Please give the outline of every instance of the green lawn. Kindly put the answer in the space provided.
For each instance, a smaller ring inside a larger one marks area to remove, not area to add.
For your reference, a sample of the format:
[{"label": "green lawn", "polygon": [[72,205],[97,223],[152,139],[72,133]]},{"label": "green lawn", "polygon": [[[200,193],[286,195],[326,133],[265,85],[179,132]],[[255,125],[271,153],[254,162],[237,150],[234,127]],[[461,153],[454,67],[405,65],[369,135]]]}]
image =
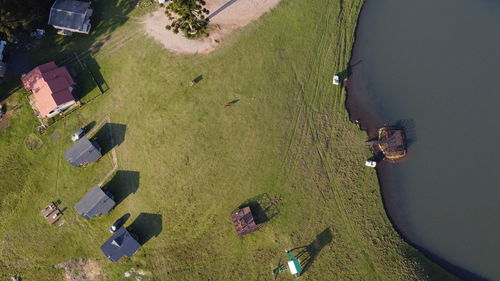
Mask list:
[{"label": "green lawn", "polygon": [[[283,0],[279,7],[225,41],[220,49],[209,55],[180,56],[169,53],[143,34],[138,18],[147,10],[131,9],[129,0],[95,2],[96,20],[107,18],[94,26],[94,34],[89,36],[77,35],[65,38],[49,36],[32,54],[34,62],[61,61],[75,53],[82,53],[92,47],[97,52],[84,60],[105,79],[109,89],[104,95],[49,128],[44,135],[36,135],[43,143],[40,148],[29,150],[26,141],[32,140],[38,123],[21,90],[10,96],[8,102],[23,105],[11,119],[10,128],[0,134],[1,200],[0,243],[0,275],[3,281],[16,273],[29,280],[63,280],[62,271],[52,266],[71,259],[84,258],[97,260],[105,272],[105,280],[124,280],[123,273],[133,267],[153,272],[142,280],[272,280],[271,269],[284,259],[284,249],[306,246],[311,262],[301,280],[449,280],[453,278],[402,241],[392,228],[384,211],[374,170],[364,167],[363,162],[371,154],[363,145],[365,134],[349,121],[344,105],[345,91],[331,84],[332,75],[347,68],[356,20],[363,0],[342,1],[322,0],[313,1]],[[132,191],[110,214],[87,221],[77,215],[73,207],[86,192],[101,179],[112,166],[110,152],[98,162],[86,168],[73,168],[64,160],[63,153],[71,144],[69,136],[77,128],[93,121],[98,122],[105,114],[111,117],[115,134],[124,134],[123,142],[117,147],[119,165],[118,172],[108,185],[125,193]],[[123,263],[111,263],[101,253],[99,247],[109,236],[107,229],[112,222],[125,213],[131,213],[130,224],[142,213],[147,220],[137,224],[136,230],[144,236],[155,235],[130,259]],[[267,195],[274,203],[270,220],[257,232],[242,238],[237,237],[229,219],[230,212],[242,204],[262,194]],[[68,207],[64,216],[66,223],[60,228],[48,225],[39,214],[40,209],[55,199]],[[194,87],[189,87],[189,81],[202,74],[204,79]],[[278,280],[294,280],[289,273],[283,272]],[[86,84],[84,88],[93,94],[98,89]],[[237,99],[237,103],[225,109],[224,104]],[[99,40],[107,42],[100,48]]]}]

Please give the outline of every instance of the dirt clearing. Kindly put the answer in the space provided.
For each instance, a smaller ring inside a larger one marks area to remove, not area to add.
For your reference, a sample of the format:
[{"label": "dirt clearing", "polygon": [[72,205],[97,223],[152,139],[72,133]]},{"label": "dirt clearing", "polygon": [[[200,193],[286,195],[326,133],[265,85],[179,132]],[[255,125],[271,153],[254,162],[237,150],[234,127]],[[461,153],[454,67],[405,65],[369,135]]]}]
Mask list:
[{"label": "dirt clearing", "polygon": [[56,265],[55,268],[64,269],[64,275],[66,281],[97,281],[102,280],[103,277],[102,270],[97,261],[91,260],[80,259],[78,260],[72,260]]},{"label": "dirt clearing", "polygon": [[206,0],[206,7],[210,12],[208,17],[210,21],[209,26],[210,37],[196,40],[185,39],[181,34],[176,34],[164,28],[170,22],[164,14],[164,8],[161,8],[156,11],[145,16],[142,21],[145,31],[156,40],[160,42],[164,47],[176,53],[190,54],[201,53],[205,54],[211,52],[221,43],[224,38],[237,29],[244,26],[257,19],[262,15],[274,8],[281,0]]}]

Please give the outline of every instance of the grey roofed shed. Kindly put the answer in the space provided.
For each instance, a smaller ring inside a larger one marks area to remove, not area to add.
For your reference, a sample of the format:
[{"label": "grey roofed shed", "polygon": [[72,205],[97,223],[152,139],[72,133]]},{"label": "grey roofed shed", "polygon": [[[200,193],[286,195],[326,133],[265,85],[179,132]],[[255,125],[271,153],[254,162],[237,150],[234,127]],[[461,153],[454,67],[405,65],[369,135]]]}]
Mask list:
[{"label": "grey roofed shed", "polygon": [[107,214],[115,205],[115,201],[107,194],[96,184],[75,206],[75,208],[79,214],[83,217],[88,220],[93,217],[98,216],[102,214]]},{"label": "grey roofed shed", "polygon": [[90,3],[88,2],[73,0],[56,0],[52,7],[51,7],[48,24],[60,29],[67,30],[72,32],[89,33],[90,29],[90,17],[93,11],[90,7]]},{"label": "grey roofed shed", "polygon": [[140,248],[140,244],[126,228],[122,226],[122,227],[115,232],[113,236],[106,241],[101,247],[102,251],[107,258],[114,262],[118,261],[121,257],[126,256],[130,257]]},{"label": "grey roofed shed", "polygon": [[98,144],[94,142],[91,142],[88,138],[84,136],[65,152],[64,155],[69,163],[73,166],[77,167],[97,161],[101,156],[100,148]]}]

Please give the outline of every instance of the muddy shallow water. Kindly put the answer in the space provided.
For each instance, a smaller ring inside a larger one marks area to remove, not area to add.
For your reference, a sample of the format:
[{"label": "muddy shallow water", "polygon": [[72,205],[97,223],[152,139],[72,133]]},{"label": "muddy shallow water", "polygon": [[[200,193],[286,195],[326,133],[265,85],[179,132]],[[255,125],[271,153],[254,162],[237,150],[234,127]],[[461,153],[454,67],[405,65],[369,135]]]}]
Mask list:
[{"label": "muddy shallow water", "polygon": [[406,129],[409,141],[409,155],[405,161],[397,164],[381,163],[377,169],[386,209],[395,226],[405,238],[441,264],[466,280],[500,280],[500,0],[367,0],[360,18],[351,66],[347,104],[351,117],[373,133],[374,129],[385,124],[398,125]]}]

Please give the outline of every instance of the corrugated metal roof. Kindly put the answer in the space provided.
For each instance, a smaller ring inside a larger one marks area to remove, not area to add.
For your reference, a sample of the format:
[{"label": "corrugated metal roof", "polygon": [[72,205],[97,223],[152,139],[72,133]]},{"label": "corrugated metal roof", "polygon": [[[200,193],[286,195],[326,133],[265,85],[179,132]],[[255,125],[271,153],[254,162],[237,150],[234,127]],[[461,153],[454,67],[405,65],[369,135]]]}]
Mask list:
[{"label": "corrugated metal roof", "polygon": [[97,184],[75,205],[75,208],[80,215],[87,219],[91,219],[93,217],[98,216],[102,214],[107,214],[115,205],[115,201],[108,196]]},{"label": "corrugated metal roof", "polygon": [[53,62],[49,62],[35,68],[21,78],[21,80],[27,90],[32,91],[35,97],[35,104],[38,110],[43,117],[48,116],[50,112],[60,105],[76,99],[69,90],[70,86],[75,85],[75,83],[65,66],[59,67]]},{"label": "corrugated metal roof", "polygon": [[64,153],[64,155],[69,163],[74,167],[78,167],[88,163],[92,163],[98,160],[101,156],[99,145],[95,142],[91,142],[88,138],[84,136],[70,148]]},{"label": "corrugated metal roof", "polygon": [[87,32],[84,28],[86,17],[86,10],[90,7],[90,3],[81,1],[71,0],[57,0],[53,5],[50,12],[49,20],[48,24],[61,27],[65,27],[70,29],[79,30],[83,32]]},{"label": "corrugated metal roof", "polygon": [[243,236],[247,234],[251,233],[257,230],[257,226],[251,211],[250,207],[247,206],[239,210],[234,211],[231,215],[232,223],[235,228],[238,235],[239,236]]},{"label": "corrugated metal roof", "polygon": [[140,244],[132,236],[125,227],[121,227],[117,232],[102,245],[101,249],[105,256],[112,261],[117,262],[121,257],[125,256],[129,257],[133,255],[140,248]]}]

